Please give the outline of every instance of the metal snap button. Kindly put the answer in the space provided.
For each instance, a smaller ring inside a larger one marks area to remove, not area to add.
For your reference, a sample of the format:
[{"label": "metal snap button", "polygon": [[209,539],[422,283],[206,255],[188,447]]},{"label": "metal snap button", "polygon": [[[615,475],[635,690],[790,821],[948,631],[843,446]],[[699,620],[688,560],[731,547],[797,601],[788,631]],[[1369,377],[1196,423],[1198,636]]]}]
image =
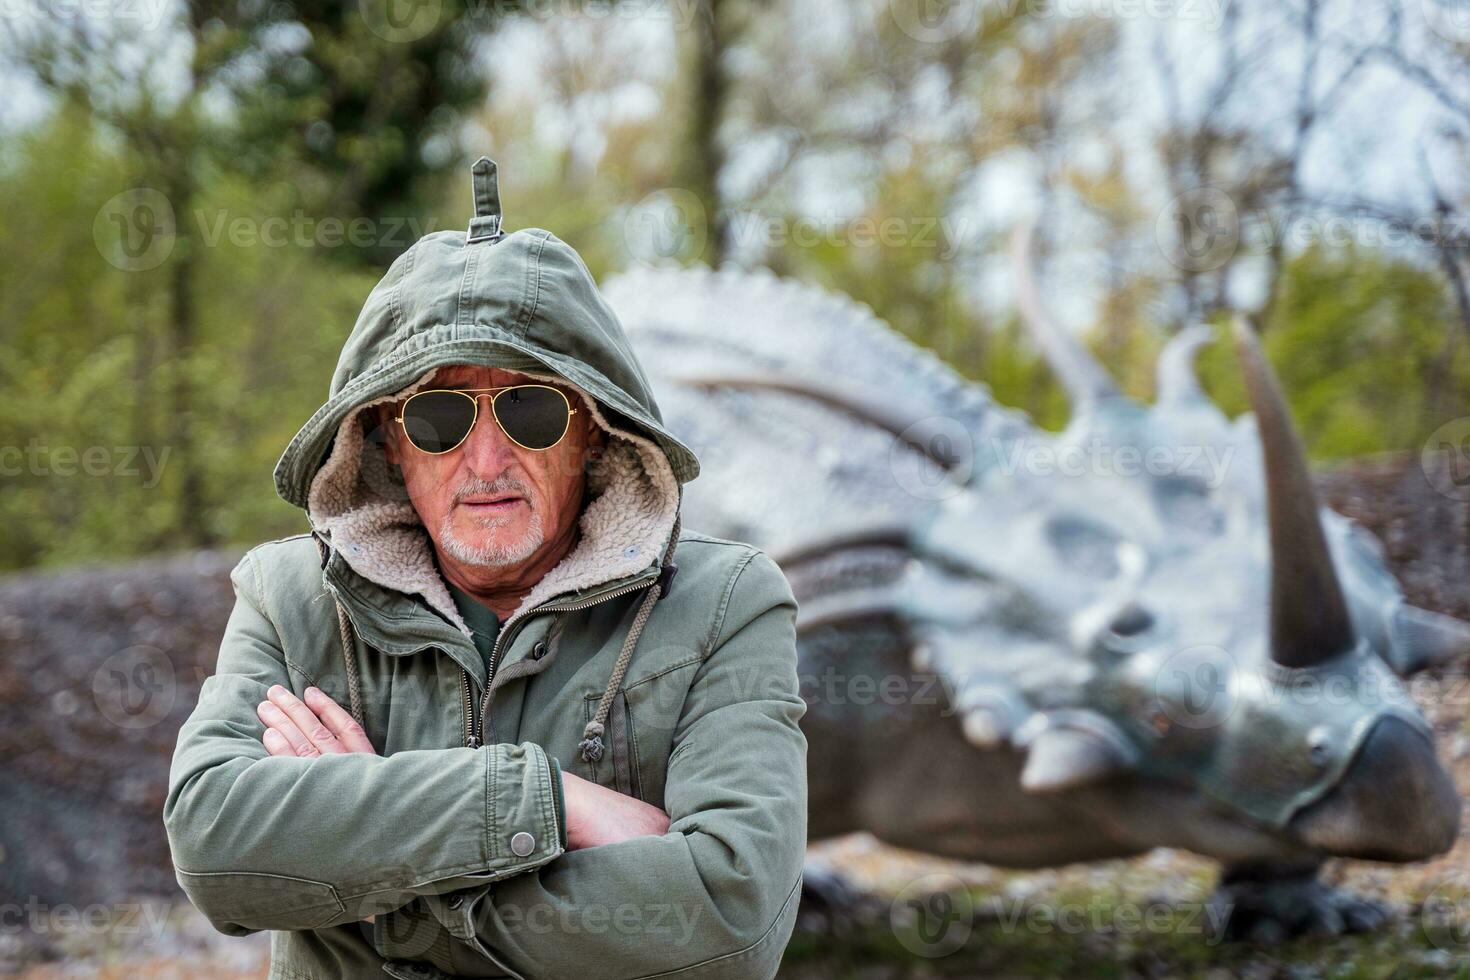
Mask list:
[{"label": "metal snap button", "polygon": [[542,658],[547,653],[547,644],[543,639],[535,644],[531,653],[531,659],[538,660]]},{"label": "metal snap button", "polygon": [[513,854],[519,857],[528,857],[535,849],[536,843],[533,835],[523,831],[515,834],[511,839],[510,844]]}]

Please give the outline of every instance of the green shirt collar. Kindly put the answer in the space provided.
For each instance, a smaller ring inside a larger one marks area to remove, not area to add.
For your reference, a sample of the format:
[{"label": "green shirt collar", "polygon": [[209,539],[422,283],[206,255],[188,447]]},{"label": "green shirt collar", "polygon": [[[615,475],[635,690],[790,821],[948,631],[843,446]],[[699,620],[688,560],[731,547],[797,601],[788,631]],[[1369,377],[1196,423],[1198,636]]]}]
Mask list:
[{"label": "green shirt collar", "polygon": [[459,588],[445,578],[446,585],[459,613],[476,636],[477,642],[482,636],[493,641],[499,632],[500,620],[496,613],[473,596]]}]

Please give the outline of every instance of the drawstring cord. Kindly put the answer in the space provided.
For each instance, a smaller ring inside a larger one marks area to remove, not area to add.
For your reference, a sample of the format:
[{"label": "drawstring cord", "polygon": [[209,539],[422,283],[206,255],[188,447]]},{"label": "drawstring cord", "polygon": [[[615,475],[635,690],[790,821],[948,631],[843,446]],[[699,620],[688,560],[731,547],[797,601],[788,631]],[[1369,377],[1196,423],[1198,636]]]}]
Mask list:
[{"label": "drawstring cord", "polygon": [[365,726],[365,717],[362,706],[361,687],[356,654],[350,623],[342,603],[337,599],[336,604],[339,627],[339,631],[343,652],[344,664],[348,687],[350,713],[359,726]]},{"label": "drawstring cord", "polygon": [[[351,624],[343,604],[334,595],[345,673],[347,678],[350,714],[359,726],[365,726],[365,715],[363,710],[360,678]],[[322,557],[322,568],[325,569],[330,555],[327,544],[320,535],[313,533]]]},{"label": "drawstring cord", "polygon": [[623,681],[637,643],[656,602],[668,593],[672,579],[672,571],[678,568],[672,562],[680,531],[682,516],[676,513],[670,540],[661,565],[662,572],[659,578],[648,590],[639,607],[632,626],[624,641],[613,671],[593,718],[585,727],[582,740],[579,745],[581,757],[585,762],[596,763],[602,758],[604,751],[603,736],[613,700]]}]

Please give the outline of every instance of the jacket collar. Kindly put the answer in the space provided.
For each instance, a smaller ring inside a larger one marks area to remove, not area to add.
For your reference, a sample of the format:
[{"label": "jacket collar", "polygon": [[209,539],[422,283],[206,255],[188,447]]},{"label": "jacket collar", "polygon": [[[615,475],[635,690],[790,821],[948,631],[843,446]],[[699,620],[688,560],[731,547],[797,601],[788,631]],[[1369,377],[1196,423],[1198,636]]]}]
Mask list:
[{"label": "jacket collar", "polygon": [[[484,661],[468,635],[439,615],[421,596],[388,589],[359,575],[336,548],[331,550],[323,572],[323,582],[331,596],[340,601],[355,633],[370,647],[391,656],[413,655],[429,649],[442,649],[482,685],[486,682]],[[554,597],[521,617],[533,611],[562,611],[583,608],[654,581],[660,572],[657,564],[646,569],[581,590]],[[511,624],[509,619],[500,625],[503,637]],[[508,657],[501,667],[513,661]]]}]

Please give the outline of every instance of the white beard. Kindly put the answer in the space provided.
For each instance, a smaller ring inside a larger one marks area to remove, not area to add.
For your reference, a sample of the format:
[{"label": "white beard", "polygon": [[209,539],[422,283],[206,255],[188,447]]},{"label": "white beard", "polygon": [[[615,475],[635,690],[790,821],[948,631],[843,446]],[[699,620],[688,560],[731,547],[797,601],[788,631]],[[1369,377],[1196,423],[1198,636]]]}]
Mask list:
[{"label": "white beard", "polygon": [[541,548],[545,541],[543,523],[539,512],[533,512],[529,525],[520,539],[508,544],[487,544],[473,545],[461,539],[457,535],[451,515],[446,515],[440,527],[440,545],[451,557],[462,564],[479,567],[496,568],[512,567],[523,563],[529,559]]}]

